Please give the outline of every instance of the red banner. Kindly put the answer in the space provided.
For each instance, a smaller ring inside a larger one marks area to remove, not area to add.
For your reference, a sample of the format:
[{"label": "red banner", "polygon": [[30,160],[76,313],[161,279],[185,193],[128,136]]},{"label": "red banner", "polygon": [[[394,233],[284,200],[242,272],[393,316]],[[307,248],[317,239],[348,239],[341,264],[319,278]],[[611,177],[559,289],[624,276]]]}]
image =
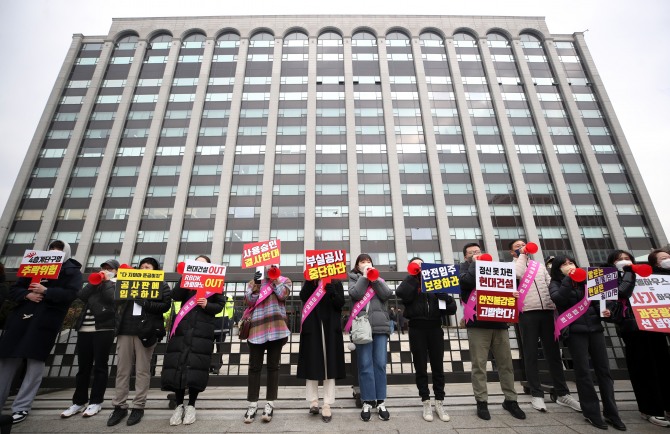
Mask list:
[{"label": "red banner", "polygon": [[280,240],[272,240],[255,243],[245,244],[243,248],[242,261],[242,268],[249,268],[270,265],[276,265],[280,264]]},{"label": "red banner", "polygon": [[518,323],[517,306],[517,301],[510,291],[494,291],[477,289],[477,320],[484,321],[514,323]]},{"label": "red banner", "polygon": [[218,293],[222,293],[226,270],[226,266],[213,264],[192,260],[188,260],[184,262],[184,270],[180,284],[182,288],[194,289],[201,293],[207,292]]},{"label": "red banner", "polygon": [[23,277],[30,278],[34,281],[38,281],[41,279],[57,279],[61,269],[64,257],[64,253],[60,251],[48,251],[26,250],[23,258],[18,270],[17,277]]},{"label": "red banner", "polygon": [[652,275],[645,278],[637,276],[635,290],[629,300],[639,329],[641,330],[665,333],[670,333],[670,280],[668,276],[660,275]]},{"label": "red banner", "polygon": [[315,280],[320,279],[327,283],[334,278],[347,278],[346,259],[346,251],[342,250],[306,250],[305,257],[306,272],[310,280]]}]

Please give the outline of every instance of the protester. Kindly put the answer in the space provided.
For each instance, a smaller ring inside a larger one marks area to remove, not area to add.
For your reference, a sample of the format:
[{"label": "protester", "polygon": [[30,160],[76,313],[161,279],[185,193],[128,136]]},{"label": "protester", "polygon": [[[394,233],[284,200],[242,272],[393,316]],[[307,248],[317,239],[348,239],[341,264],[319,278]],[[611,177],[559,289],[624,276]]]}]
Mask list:
[{"label": "protester", "polygon": [[222,365],[222,357],[224,350],[224,345],[227,335],[232,330],[234,314],[234,302],[232,297],[223,296],[226,299],[224,309],[219,312],[215,315],[215,325],[214,339],[215,349],[210,360],[210,373],[218,375]]},{"label": "protester", "polygon": [[[433,418],[428,381],[427,364],[430,360],[434,397],[435,395],[435,411],[439,419],[446,422],[451,419],[444,408],[443,403],[445,396],[445,378],[443,365],[444,347],[444,334],[441,321],[442,311],[440,307],[440,300],[445,304],[444,312],[449,315],[455,314],[457,309],[456,303],[452,296],[447,293],[439,293],[435,294],[422,292],[421,287],[421,273],[407,275],[397,288],[396,293],[405,307],[405,315],[409,320],[409,341],[415,373],[416,384],[423,404],[423,419],[431,422]],[[420,257],[415,257],[410,260],[420,266],[423,261]]]},{"label": "protester", "polygon": [[[248,407],[244,417],[244,423],[252,423],[256,415],[260,389],[261,373],[264,355],[267,351],[267,380],[266,403],[261,418],[264,423],[272,420],[278,389],[280,359],[282,347],[287,343],[290,332],[288,328],[285,302],[291,291],[292,287],[291,280],[283,276],[272,279],[267,275],[270,267],[266,267],[264,274],[257,270],[252,280],[246,284],[245,299],[248,306],[253,309],[251,325],[248,340],[250,354],[249,361],[248,389],[247,393]],[[264,298],[259,297],[263,291]],[[265,293],[266,288],[271,291]]]},{"label": "protester", "polygon": [[71,303],[76,299],[78,291],[82,288],[83,282],[80,263],[71,257],[70,245],[60,240],[50,242],[47,250],[64,252],[62,267],[57,279],[44,279],[38,283],[31,283],[31,278],[19,278],[10,289],[9,298],[17,304],[8,317],[6,321],[4,334],[0,337],[0,409],[4,406],[9,394],[13,377],[25,358],[27,362],[27,369],[19,390],[12,404],[12,418],[14,424],[24,421],[28,416],[42,380],[46,360],[53,347]]},{"label": "protester", "polygon": [[665,415],[670,409],[670,378],[667,374],[667,370],[670,365],[670,354],[666,335],[662,333],[640,330],[634,317],[630,302],[630,298],[634,293],[636,277],[632,269],[635,262],[634,256],[629,252],[617,249],[608,256],[607,267],[616,267],[618,271],[618,300],[608,301],[607,306],[612,312],[612,320],[616,325],[617,332],[625,344],[624,349],[630,379],[642,419],[646,420],[655,425],[666,427],[670,426],[670,422],[666,419]]},{"label": "protester", "polygon": [[370,421],[372,408],[376,408],[380,419],[386,421],[390,419],[390,414],[386,408],[387,384],[386,372],[387,356],[387,344],[390,333],[388,310],[386,304],[393,293],[382,279],[369,279],[368,274],[373,268],[372,258],[366,254],[360,254],[357,258],[353,269],[348,273],[349,279],[348,292],[353,302],[359,302],[369,290],[373,294],[366,306],[362,306],[362,309],[357,316],[367,315],[372,329],[372,342],[365,344],[357,344],[356,348],[360,390],[363,403],[361,414],[361,419],[366,422]]},{"label": "protester", "polygon": [[[151,375],[151,361],[157,343],[165,334],[163,315],[170,307],[170,288],[164,281],[161,285],[160,297],[156,299],[140,299],[122,300],[116,302],[117,370],[115,381],[115,393],[112,402],[114,409],[107,420],[107,426],[114,426],[121,422],[128,414],[128,400],[131,373],[134,363],[135,369],[135,395],[132,401],[132,409],[126,425],[131,426],[140,422],[144,414]],[[140,270],[160,270],[160,265],[154,258],[148,257],[141,260],[139,266]]]},{"label": "protester", "polygon": [[[490,350],[493,353],[497,366],[500,383],[504,396],[502,407],[517,419],[525,419],[526,415],[518,406],[517,395],[514,385],[514,372],[507,324],[502,322],[482,321],[475,318],[466,322],[472,367],[471,375],[473,390],[477,405],[477,416],[484,420],[490,420],[491,416],[488,407],[488,399],[486,367]],[[476,288],[476,261],[482,255],[481,248],[478,243],[468,243],[463,247],[464,261],[459,267],[459,276],[462,302],[466,303],[471,294]]]},{"label": "protester", "polygon": [[[83,417],[92,417],[101,411],[108,380],[108,362],[110,351],[114,342],[115,314],[114,298],[116,275],[120,263],[114,259],[110,259],[101,264],[101,271],[97,278],[101,280],[98,284],[89,283],[78,293],[78,297],[86,304],[76,325],[77,333],[76,351],[79,370],[76,376],[76,385],[72,400],[73,405],[60,414],[62,418],[68,418],[83,411]],[[89,399],[89,394],[88,390],[93,370],[93,380]]]},{"label": "protester", "polygon": [[[538,362],[539,340],[542,344],[542,350],[551,375],[557,404],[571,408],[576,411],[582,411],[579,403],[571,396],[566,382],[558,343],[554,338],[554,316],[555,306],[549,294],[549,286],[551,278],[544,264],[538,262],[537,271],[527,292],[519,318],[519,326],[523,350],[523,359],[527,381],[531,394],[531,406],[538,411],[546,412],[546,406],[544,400],[544,392],[541,387]],[[533,268],[528,266],[530,258],[526,250],[526,243],[522,240],[517,240],[510,243],[508,247],[515,265],[516,277],[522,281],[527,273],[532,273]]]},{"label": "protester", "polygon": [[651,252],[648,256],[648,262],[651,267],[652,265],[653,274],[670,275],[670,248],[665,248],[661,249],[656,249]]},{"label": "protester", "polygon": [[[340,319],[345,302],[343,286],[340,280],[333,280],[324,285],[325,293],[316,306],[304,317],[300,334],[299,356],[297,370],[297,378],[306,379],[306,398],[310,405],[309,414],[319,414],[318,383],[323,380],[324,395],[321,413],[323,422],[330,422],[332,418],[331,406],[335,403],[335,380],[346,378],[342,329]],[[320,280],[307,280],[303,284],[300,294],[300,298],[304,304],[307,303],[321,284]]]},{"label": "protester", "polygon": [[[626,426],[620,419],[614,396],[614,387],[609,368],[609,363],[600,315],[599,301],[588,302],[588,308],[567,327],[567,336],[565,340],[572,356],[575,379],[583,415],[590,424],[601,429],[609,428],[601,416],[600,405],[593,381],[590,365],[593,366],[597,379],[603,406],[604,420],[618,430],[626,430]],[[586,281],[576,282],[569,276],[576,276],[575,272],[577,265],[574,259],[567,256],[559,255],[554,259],[551,271],[550,294],[560,314],[571,309],[584,300]],[[604,316],[608,317],[612,312],[605,310]]]},{"label": "protester", "polygon": [[[208,293],[196,299],[198,291],[184,288],[177,284],[173,289],[171,295],[173,300],[181,302],[180,314],[175,317],[170,334],[161,375],[162,390],[175,392],[175,400],[177,405],[170,419],[170,425],[174,426],[182,424],[189,425],[196,421],[196,410],[195,405],[199,393],[205,390],[209,378],[210,362],[214,344],[215,316],[218,312],[222,311],[225,303],[225,296],[221,293]],[[197,262],[212,263],[207,256],[202,255],[195,258]],[[188,388],[188,404],[184,406],[185,393]]]}]

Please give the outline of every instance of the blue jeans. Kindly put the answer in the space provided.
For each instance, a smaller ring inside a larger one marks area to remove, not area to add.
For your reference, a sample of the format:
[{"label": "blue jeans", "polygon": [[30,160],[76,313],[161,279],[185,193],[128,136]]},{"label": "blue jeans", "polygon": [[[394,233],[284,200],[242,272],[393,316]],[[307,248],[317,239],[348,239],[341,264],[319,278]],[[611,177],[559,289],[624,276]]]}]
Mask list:
[{"label": "blue jeans", "polygon": [[387,379],[386,375],[387,349],[388,336],[385,334],[373,334],[373,342],[362,345],[356,345],[356,351],[358,359],[359,380],[362,401],[386,400],[387,390]]}]

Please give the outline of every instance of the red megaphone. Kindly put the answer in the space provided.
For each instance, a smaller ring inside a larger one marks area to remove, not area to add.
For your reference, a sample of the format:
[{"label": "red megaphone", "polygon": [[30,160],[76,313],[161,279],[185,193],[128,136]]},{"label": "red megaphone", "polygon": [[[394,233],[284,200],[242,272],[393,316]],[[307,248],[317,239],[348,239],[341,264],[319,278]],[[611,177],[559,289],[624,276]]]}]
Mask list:
[{"label": "red megaphone", "polygon": [[372,267],[370,267],[367,271],[367,279],[370,281],[376,281],[379,277],[379,271],[376,269]]},{"label": "red megaphone", "polygon": [[647,277],[652,274],[652,268],[650,265],[646,264],[632,264],[631,267],[634,273],[635,273],[641,277]]},{"label": "red megaphone", "polygon": [[419,274],[421,270],[421,265],[415,262],[410,262],[408,265],[407,270],[410,275],[414,275],[415,276]]},{"label": "red megaphone", "polygon": [[577,268],[572,271],[571,271],[569,275],[571,279],[575,282],[581,282],[585,281],[587,277],[587,273],[584,269],[578,268]]},{"label": "red megaphone", "polygon": [[98,271],[100,272],[90,274],[88,278],[88,282],[93,285],[99,285],[102,281],[104,279],[105,275],[104,271]]},{"label": "red megaphone", "polygon": [[279,268],[273,265],[268,271],[267,273],[268,277],[272,280],[278,279],[280,277],[281,273]]},{"label": "red megaphone", "polygon": [[536,254],[539,249],[538,245],[537,244],[533,242],[530,242],[525,245],[525,252],[529,254]]},{"label": "red megaphone", "polygon": [[124,263],[119,266],[119,269],[130,269],[133,268],[129,265]]},{"label": "red megaphone", "polygon": [[477,260],[482,261],[492,261],[492,259],[493,259],[491,255],[487,253],[484,253],[479,256]]},{"label": "red megaphone", "polygon": [[179,262],[177,265],[176,270],[178,274],[183,274],[184,272],[185,266],[185,262]]}]

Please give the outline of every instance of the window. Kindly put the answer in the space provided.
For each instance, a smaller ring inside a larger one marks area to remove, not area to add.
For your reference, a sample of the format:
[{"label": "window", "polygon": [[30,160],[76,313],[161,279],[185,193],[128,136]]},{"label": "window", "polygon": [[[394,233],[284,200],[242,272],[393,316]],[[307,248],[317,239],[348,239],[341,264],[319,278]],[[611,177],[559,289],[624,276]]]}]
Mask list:
[{"label": "window", "polygon": [[394,238],[393,230],[389,228],[377,228],[373,229],[360,229],[360,239],[364,241],[382,241],[393,240]]},{"label": "window", "polygon": [[605,227],[590,227],[580,226],[580,231],[583,237],[589,239],[596,239],[609,238],[609,230]]},{"label": "window", "polygon": [[418,217],[431,216],[435,216],[435,210],[433,205],[404,205],[403,208],[403,215],[407,217],[413,217],[420,216]]},{"label": "window", "polygon": [[149,186],[147,193],[147,197],[171,197],[176,196],[177,186]]},{"label": "window", "polygon": [[390,192],[390,188],[389,184],[364,184],[366,185],[358,184],[358,193],[368,195],[388,195]]},{"label": "window", "polygon": [[550,184],[527,184],[526,186],[528,194],[552,194],[553,192],[553,186]]},{"label": "window", "polygon": [[169,237],[169,231],[138,231],[137,238],[137,242],[153,243],[160,242],[166,242]]},{"label": "window", "polygon": [[181,242],[211,242],[213,239],[213,231],[209,230],[182,230]]},{"label": "window", "polygon": [[443,184],[443,187],[445,194],[453,195],[458,194],[473,194],[473,189],[471,184]]},{"label": "window", "polygon": [[220,175],[222,171],[222,165],[194,165],[193,168],[192,175]]},{"label": "window", "polygon": [[[316,195],[342,195],[348,193],[348,186],[345,184],[316,184]],[[304,189],[303,191],[299,194],[304,194]]]},{"label": "window", "polygon": [[518,205],[511,205],[492,204],[490,207],[491,215],[496,216],[515,216],[520,215],[520,210]]},{"label": "window", "polygon": [[533,215],[538,216],[555,216],[562,215],[559,205],[551,204],[549,205],[532,205]]},{"label": "window", "polygon": [[33,171],[31,176],[35,178],[54,178],[57,176],[59,169],[57,168],[35,168]]},{"label": "window", "polygon": [[121,243],[124,239],[125,231],[96,231],[92,240],[96,243]]},{"label": "window", "polygon": [[148,137],[149,133],[149,129],[147,128],[127,128],[123,130],[122,137],[125,138],[143,138]]},{"label": "window", "polygon": [[406,238],[413,240],[430,240],[437,239],[437,232],[436,228],[419,228],[417,227],[415,228],[406,229]]},{"label": "window", "polygon": [[348,212],[348,206],[316,206],[315,211],[316,217],[322,217],[326,218],[333,217],[347,217],[349,213]]},{"label": "window", "polygon": [[207,93],[205,97],[206,102],[207,101],[231,101],[232,99],[232,93]]},{"label": "window", "polygon": [[70,198],[89,198],[92,196],[93,188],[91,187],[69,187],[65,193],[65,197]]},{"label": "window", "polygon": [[158,220],[171,218],[172,214],[172,208],[143,208],[142,218],[150,220],[156,219]]},{"label": "window", "polygon": [[572,183],[570,184],[566,184],[567,189],[569,193],[574,194],[592,194],[593,192],[593,188],[591,184],[581,183]]},{"label": "window", "polygon": [[272,209],[272,216],[278,218],[293,218],[304,217],[304,213],[305,211],[304,207],[292,206],[273,206]]},{"label": "window", "polygon": [[[134,194],[135,187],[109,187],[106,194],[106,197],[121,197],[128,198],[133,196]],[[92,191],[92,187],[89,193],[89,198]]]},{"label": "window", "polygon": [[[184,215],[185,219],[206,219],[215,218],[217,209],[214,207],[187,207]],[[170,214],[172,209],[169,209]]]},{"label": "window", "polygon": [[567,238],[567,230],[562,227],[538,227],[537,229],[540,238],[557,239]]},{"label": "window", "polygon": [[609,174],[614,174],[612,173],[618,174],[625,173],[625,169],[623,165],[621,164],[602,164],[600,165],[602,172],[602,173]]},{"label": "window", "polygon": [[446,212],[448,216],[465,216],[469,217],[478,215],[477,208],[475,205],[446,205]]},{"label": "window", "polygon": [[[293,230],[289,229],[285,229],[280,230],[276,229],[272,229],[270,233],[270,239],[279,239],[282,241],[304,241],[304,230],[300,229]],[[283,254],[282,256],[282,263],[283,261]]]},{"label": "window", "polygon": [[480,166],[482,173],[508,173],[509,171],[508,167],[506,163],[482,163]]},{"label": "window", "polygon": [[199,131],[199,136],[204,137],[221,137],[227,135],[227,127],[201,127]]},{"label": "window", "polygon": [[213,197],[218,196],[219,192],[219,186],[217,185],[211,186],[213,185],[200,185],[196,186],[191,186],[189,189],[189,196],[194,197],[200,196],[209,197]]},{"label": "window", "polygon": [[402,194],[407,194],[411,195],[416,194],[432,194],[432,188],[430,184],[401,184],[401,190]]},{"label": "window", "polygon": [[72,131],[70,130],[50,130],[47,134],[47,139],[68,139],[72,136]]},{"label": "window", "polygon": [[36,237],[36,232],[10,232],[7,236],[7,243],[12,244],[34,244]]},{"label": "window", "polygon": [[595,204],[590,205],[573,205],[573,210],[576,215],[580,216],[584,215],[587,216],[602,215],[602,211],[599,205]]},{"label": "window", "polygon": [[305,174],[305,164],[275,164],[274,174]]},{"label": "window", "polygon": [[80,239],[80,232],[72,232],[56,231],[52,233],[51,237],[54,239],[58,239],[63,241],[67,243],[78,243]]},{"label": "window", "polygon": [[99,169],[98,167],[76,167],[73,169],[72,176],[75,177],[94,177],[98,175]]},{"label": "window", "polygon": [[84,220],[87,215],[87,209],[59,209],[57,220]]},{"label": "window", "polygon": [[254,185],[231,185],[231,196],[252,196],[259,195],[262,190],[262,186]]},{"label": "window", "polygon": [[452,239],[463,240],[476,240],[482,238],[482,233],[480,228],[450,228],[450,235]]},{"label": "window", "polygon": [[618,215],[641,215],[641,209],[639,205],[627,204],[623,204],[619,205],[615,205],[615,208]]},{"label": "window", "polygon": [[[44,211],[42,210],[23,209],[17,211],[15,218],[18,221],[27,221],[42,220],[44,215]],[[84,211],[86,210],[81,210]]]},{"label": "window", "polygon": [[103,208],[101,211],[100,218],[104,220],[124,220],[128,218],[129,212],[130,210],[126,208]]},{"label": "window", "polygon": [[632,193],[632,189],[630,185],[631,184],[623,183],[610,183],[608,184],[609,192],[612,194],[621,194]]}]

